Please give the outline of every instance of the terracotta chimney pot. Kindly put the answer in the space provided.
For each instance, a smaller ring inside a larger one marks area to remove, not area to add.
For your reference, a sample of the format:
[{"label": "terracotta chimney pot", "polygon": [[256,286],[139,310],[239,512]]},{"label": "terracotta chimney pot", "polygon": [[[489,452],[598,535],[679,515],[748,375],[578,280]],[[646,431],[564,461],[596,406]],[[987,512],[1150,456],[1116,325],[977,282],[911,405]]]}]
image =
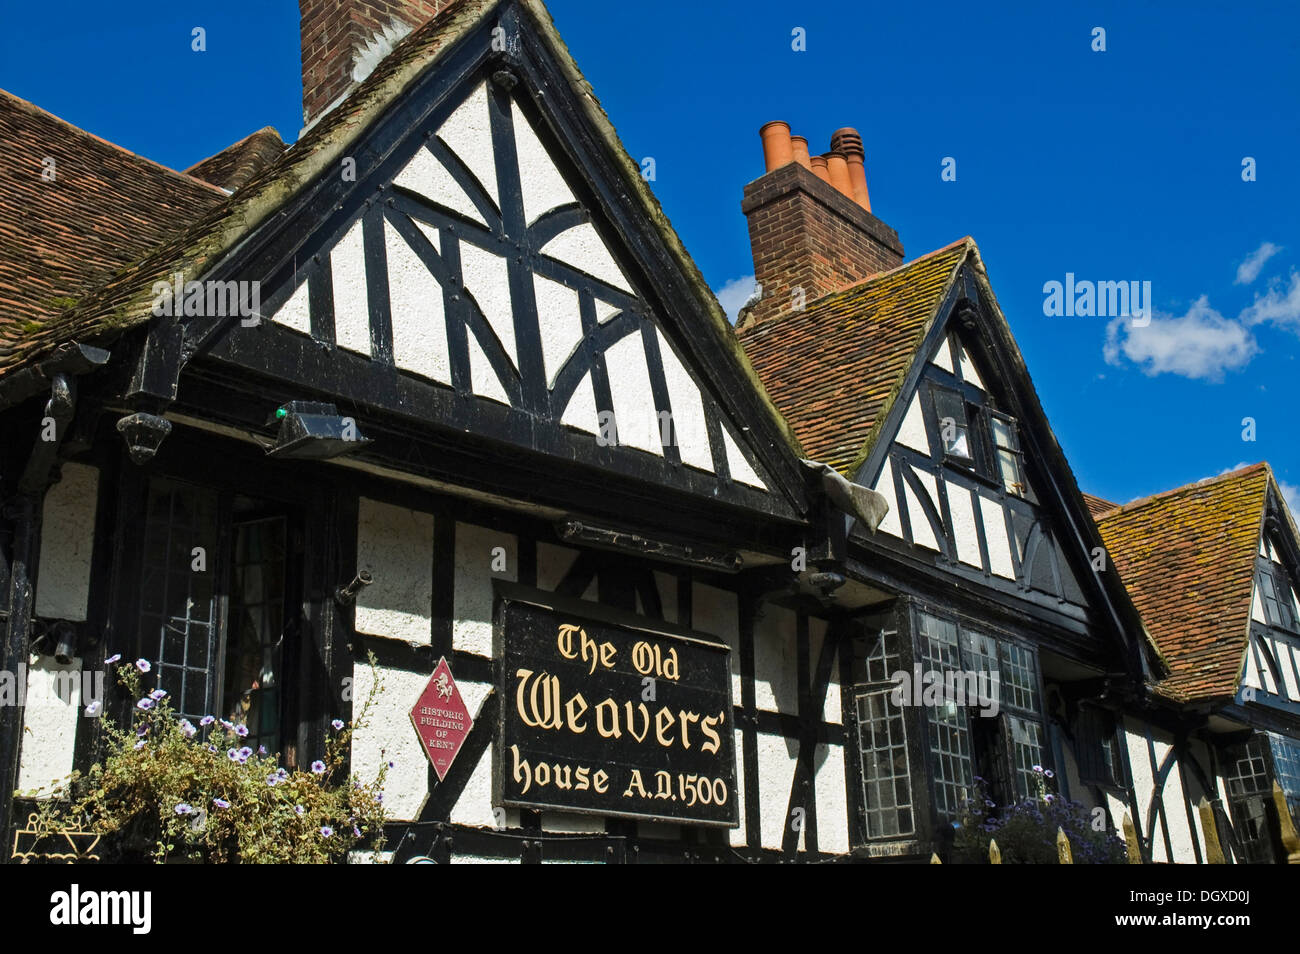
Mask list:
[{"label": "terracotta chimney pot", "polygon": [[810,157],[810,161],[811,171],[820,179],[830,184],[830,178],[828,168],[827,160],[825,156],[818,155]]},{"label": "terracotta chimney pot", "polygon": [[810,158],[807,139],[802,136],[792,136],[791,141],[793,150],[794,160],[806,169],[811,169]]},{"label": "terracotta chimney pot", "polygon": [[770,172],[793,161],[794,156],[789,126],[786,122],[774,121],[765,124],[760,129],[766,167],[766,171]]},{"label": "terracotta chimney pot", "polygon": [[845,156],[836,152],[832,152],[827,155],[827,166],[831,185],[847,197],[853,198],[853,186],[851,181]]},{"label": "terracotta chimney pot", "polygon": [[867,211],[871,209],[865,174],[865,154],[859,133],[851,127],[846,127],[836,131],[831,137],[832,149],[841,153],[845,156],[852,185],[852,198]]}]

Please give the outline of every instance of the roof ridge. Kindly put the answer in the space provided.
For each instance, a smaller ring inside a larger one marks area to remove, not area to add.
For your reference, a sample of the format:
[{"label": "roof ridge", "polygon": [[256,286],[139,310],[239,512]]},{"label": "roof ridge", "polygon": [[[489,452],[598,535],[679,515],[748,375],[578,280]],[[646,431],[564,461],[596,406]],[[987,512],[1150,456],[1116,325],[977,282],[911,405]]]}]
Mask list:
[{"label": "roof ridge", "polygon": [[0,96],[6,97],[21,107],[49,118],[86,138],[94,140],[118,152],[137,160],[148,164],[167,173],[192,183],[196,183],[224,195],[224,191],[211,183],[172,168],[86,130],[39,106],[0,87]]},{"label": "roof ridge", "polygon": [[1133,500],[1095,518],[1099,520],[1108,519],[1121,513],[1129,513],[1179,494],[1222,483],[1229,480],[1243,478],[1252,472],[1262,468],[1271,476],[1271,469],[1266,461],[1261,461],[1242,468],[1193,482]]},{"label": "roof ridge", "polygon": [[[198,168],[207,162],[244,145],[255,137],[268,132],[275,136],[278,141],[287,149],[290,144],[286,144],[274,126],[266,125],[231,143],[225,147],[194,163],[182,173],[192,178],[199,178],[191,175],[191,171]],[[197,181],[207,181],[201,179]]]}]

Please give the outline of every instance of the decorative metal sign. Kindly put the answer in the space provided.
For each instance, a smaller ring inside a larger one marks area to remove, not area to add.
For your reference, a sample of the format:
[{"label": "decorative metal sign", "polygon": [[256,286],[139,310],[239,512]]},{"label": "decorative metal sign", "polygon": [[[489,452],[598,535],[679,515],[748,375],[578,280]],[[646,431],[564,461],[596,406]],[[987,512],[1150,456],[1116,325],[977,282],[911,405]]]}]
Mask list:
[{"label": "decorative metal sign", "polygon": [[460,694],[445,658],[440,659],[428,684],[411,712],[411,719],[440,781],[444,779],[473,725],[473,720]]},{"label": "decorative metal sign", "polygon": [[707,637],[671,632],[636,617],[619,618],[567,600],[544,606],[521,597],[500,600],[496,620],[500,674],[501,720],[495,765],[496,804],[733,827],[738,823],[729,648]]}]

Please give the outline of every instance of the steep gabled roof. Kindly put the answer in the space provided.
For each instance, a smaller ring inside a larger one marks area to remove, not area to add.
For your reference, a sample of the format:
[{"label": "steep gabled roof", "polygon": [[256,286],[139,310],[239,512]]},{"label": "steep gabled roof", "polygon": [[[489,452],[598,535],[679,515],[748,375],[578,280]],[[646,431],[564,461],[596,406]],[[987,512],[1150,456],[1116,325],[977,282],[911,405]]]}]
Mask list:
[{"label": "steep gabled roof", "polygon": [[20,359],[32,342],[43,339],[62,313],[125,266],[175,235],[225,200],[225,194],[208,183],[154,163],[73,126],[27,102],[0,89],[0,373]]},{"label": "steep gabled roof", "polygon": [[1129,503],[1096,518],[1108,553],[1172,673],[1157,686],[1163,695],[1185,701],[1234,696],[1239,684],[1249,632],[1254,570],[1272,476],[1267,464],[1259,463],[1234,472]]},{"label": "steep gabled roof", "polygon": [[235,191],[276,160],[286,148],[277,131],[271,127],[264,127],[188,169],[186,174],[217,186],[229,192]]},{"label": "steep gabled roof", "polygon": [[760,322],[737,333],[767,392],[788,421],[807,455],[850,476],[890,409],[918,349],[934,321],[956,272],[975,245],[969,237],[813,303],[805,310]]},{"label": "steep gabled roof", "polygon": [[1089,510],[1095,518],[1112,510],[1116,509],[1119,505],[1087,493],[1085,491],[1082,495]]}]

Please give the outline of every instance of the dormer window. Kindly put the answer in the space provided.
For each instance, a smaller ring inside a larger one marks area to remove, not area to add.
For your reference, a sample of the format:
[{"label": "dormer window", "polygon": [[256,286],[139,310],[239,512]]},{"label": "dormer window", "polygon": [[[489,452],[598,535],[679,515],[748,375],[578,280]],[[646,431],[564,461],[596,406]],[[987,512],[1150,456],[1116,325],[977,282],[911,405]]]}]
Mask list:
[{"label": "dormer window", "polygon": [[1018,424],[1014,418],[991,408],[985,392],[965,382],[954,382],[953,387],[932,380],[929,384],[930,408],[933,418],[932,444],[942,449],[943,461],[973,473],[1017,496],[1028,498],[1029,494]]},{"label": "dormer window", "polygon": [[1281,566],[1268,560],[1260,560],[1257,575],[1257,582],[1268,625],[1294,632],[1298,629],[1294,611],[1294,603],[1290,585],[1285,572]]}]

